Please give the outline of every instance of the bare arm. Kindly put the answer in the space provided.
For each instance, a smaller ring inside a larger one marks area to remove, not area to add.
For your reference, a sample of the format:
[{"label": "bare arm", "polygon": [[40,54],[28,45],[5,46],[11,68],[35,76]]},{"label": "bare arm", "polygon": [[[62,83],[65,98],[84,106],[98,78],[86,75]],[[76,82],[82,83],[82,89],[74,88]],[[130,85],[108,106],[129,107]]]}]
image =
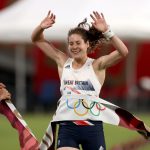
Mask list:
[{"label": "bare arm", "polygon": [[[115,35],[113,35],[110,39],[110,41],[116,50],[107,55],[101,57],[97,59],[95,64],[97,65],[100,70],[102,69],[106,69],[106,68],[111,66],[115,64],[120,60],[125,57],[126,57],[127,53],[128,55],[128,50],[124,43]],[[93,15],[91,15],[91,19],[92,18],[94,22],[91,24],[99,31],[105,33],[109,28],[106,22],[103,14],[102,13],[100,14],[97,12],[93,12]]]},{"label": "bare arm", "polygon": [[44,33],[43,35],[44,30],[49,28],[52,27],[55,22],[55,15],[49,11],[47,16],[44,19],[34,30],[32,34],[32,37],[31,38],[33,43],[39,47],[48,57],[52,59],[57,63],[58,67],[62,67],[65,62],[67,58],[67,56],[61,51],[57,49],[49,42],[44,38]]}]

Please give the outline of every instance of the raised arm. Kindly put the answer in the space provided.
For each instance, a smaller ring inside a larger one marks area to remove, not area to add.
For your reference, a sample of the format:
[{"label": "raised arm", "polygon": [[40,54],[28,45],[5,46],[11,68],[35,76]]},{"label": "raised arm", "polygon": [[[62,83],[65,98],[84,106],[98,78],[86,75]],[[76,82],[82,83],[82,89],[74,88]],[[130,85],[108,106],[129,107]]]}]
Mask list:
[{"label": "raised arm", "polygon": [[55,61],[59,67],[62,67],[67,58],[67,56],[61,51],[57,49],[49,42],[44,38],[44,33],[43,35],[44,30],[49,28],[52,27],[55,22],[55,18],[56,18],[54,14],[49,11],[47,15],[42,21],[34,30],[32,34],[32,37],[31,38],[33,43],[41,49],[47,56]]},{"label": "raised arm", "polygon": [[93,14],[90,15],[93,20],[92,24],[98,31],[102,32],[106,39],[107,38],[108,38],[116,50],[107,55],[101,57],[96,60],[96,64],[98,64],[99,69],[104,69],[113,65],[117,63],[120,59],[124,58],[128,54],[128,50],[124,43],[119,39],[120,38],[116,36],[118,35],[116,35],[110,30],[108,25],[107,24],[103,14],[101,13],[100,15],[98,12],[94,11]]}]

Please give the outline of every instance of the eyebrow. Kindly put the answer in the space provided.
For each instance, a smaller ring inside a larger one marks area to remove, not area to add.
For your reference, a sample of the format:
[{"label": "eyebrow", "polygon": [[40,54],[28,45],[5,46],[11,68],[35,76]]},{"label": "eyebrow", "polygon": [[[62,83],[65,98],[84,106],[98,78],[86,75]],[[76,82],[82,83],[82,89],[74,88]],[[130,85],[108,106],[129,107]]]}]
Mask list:
[{"label": "eyebrow", "polygon": [[69,43],[78,42],[82,42],[79,40],[75,41],[69,41]]}]

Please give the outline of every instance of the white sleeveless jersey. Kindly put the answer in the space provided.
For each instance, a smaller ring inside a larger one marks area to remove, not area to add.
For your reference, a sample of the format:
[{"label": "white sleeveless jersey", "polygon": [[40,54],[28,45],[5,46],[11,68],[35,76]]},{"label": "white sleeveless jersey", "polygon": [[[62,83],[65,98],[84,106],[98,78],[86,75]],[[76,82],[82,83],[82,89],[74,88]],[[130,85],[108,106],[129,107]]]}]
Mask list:
[{"label": "white sleeveless jersey", "polygon": [[94,71],[92,64],[94,60],[95,59],[88,58],[83,66],[79,69],[74,69],[72,66],[73,59],[69,57],[65,64],[63,70],[61,79],[61,83],[60,90],[63,96],[64,95],[68,95],[76,94],[89,95],[99,97],[99,94],[101,89],[101,85]]}]

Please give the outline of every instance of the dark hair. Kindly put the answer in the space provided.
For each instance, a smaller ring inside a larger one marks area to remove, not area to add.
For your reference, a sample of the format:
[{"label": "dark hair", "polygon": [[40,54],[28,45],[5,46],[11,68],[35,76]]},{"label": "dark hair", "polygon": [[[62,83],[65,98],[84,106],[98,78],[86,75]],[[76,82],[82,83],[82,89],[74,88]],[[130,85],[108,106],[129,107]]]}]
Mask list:
[{"label": "dark hair", "polygon": [[79,23],[77,27],[70,29],[68,33],[68,37],[72,35],[73,34],[77,34],[81,35],[84,41],[85,42],[89,41],[89,46],[90,44],[88,51],[89,52],[93,51],[94,49],[95,51],[95,48],[99,47],[103,40],[105,39],[102,33],[102,32],[99,31],[92,26],[91,26],[87,23],[87,19],[86,18],[80,23]]}]

